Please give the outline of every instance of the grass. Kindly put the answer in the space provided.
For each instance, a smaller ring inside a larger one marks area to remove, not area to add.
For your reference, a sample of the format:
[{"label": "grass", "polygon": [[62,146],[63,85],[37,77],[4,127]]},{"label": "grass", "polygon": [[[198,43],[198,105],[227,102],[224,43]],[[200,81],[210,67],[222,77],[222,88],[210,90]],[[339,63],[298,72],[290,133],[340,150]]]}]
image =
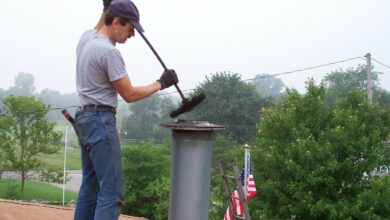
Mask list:
[{"label": "grass", "polygon": [[[18,199],[30,201],[33,200],[43,201],[51,203],[62,202],[62,189],[58,188],[47,183],[32,181],[25,181],[24,193],[23,197],[20,193],[20,180],[16,180],[2,179],[0,182],[0,198],[7,199]],[[69,202],[69,201],[77,199],[77,193],[71,191],[65,190],[65,202]]]},{"label": "grass", "polygon": [[[53,154],[43,155],[41,159],[42,159],[45,164],[45,168],[56,170],[62,170],[64,165],[64,148],[61,148],[57,153]],[[68,170],[81,170],[80,148],[67,148],[66,154],[66,163],[67,161],[66,168]]]}]

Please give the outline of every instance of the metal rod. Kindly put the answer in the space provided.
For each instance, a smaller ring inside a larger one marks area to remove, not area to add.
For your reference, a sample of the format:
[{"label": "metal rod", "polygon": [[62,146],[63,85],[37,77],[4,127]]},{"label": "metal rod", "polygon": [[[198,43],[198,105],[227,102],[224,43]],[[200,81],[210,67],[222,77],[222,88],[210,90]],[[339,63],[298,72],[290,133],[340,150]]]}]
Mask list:
[{"label": "metal rod", "polygon": [[[157,52],[146,37],[142,32],[138,32],[147,44],[154,54],[159,61],[162,66],[165,69],[163,70],[167,70],[168,69],[165,64],[162,60],[160,56],[159,56]],[[186,100],[186,99],[181,90],[178,86],[179,85],[175,84],[173,85],[177,88],[176,89],[180,95],[182,99],[182,100]]]}]

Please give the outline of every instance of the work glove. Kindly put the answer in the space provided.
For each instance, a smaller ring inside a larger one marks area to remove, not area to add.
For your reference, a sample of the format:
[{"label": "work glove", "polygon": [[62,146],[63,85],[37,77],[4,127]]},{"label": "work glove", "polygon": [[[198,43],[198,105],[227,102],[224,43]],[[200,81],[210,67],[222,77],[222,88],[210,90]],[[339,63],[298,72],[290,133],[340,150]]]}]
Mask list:
[{"label": "work glove", "polygon": [[157,81],[159,81],[161,85],[161,90],[162,90],[171,86],[178,83],[178,78],[175,72],[175,70],[171,69],[166,69],[161,76]]},{"label": "work glove", "polygon": [[112,0],[103,0],[103,4],[104,8],[103,11],[106,11],[108,8]]}]

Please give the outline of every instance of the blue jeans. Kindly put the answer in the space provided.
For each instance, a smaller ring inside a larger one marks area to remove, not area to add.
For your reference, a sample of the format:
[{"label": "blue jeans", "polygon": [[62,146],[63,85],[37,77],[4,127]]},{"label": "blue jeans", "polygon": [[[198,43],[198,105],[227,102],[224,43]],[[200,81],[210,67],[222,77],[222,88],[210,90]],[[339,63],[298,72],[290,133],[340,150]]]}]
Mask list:
[{"label": "blue jeans", "polygon": [[121,151],[118,133],[116,127],[115,113],[111,112],[91,111],[84,111],[80,109],[76,113],[74,127],[79,137],[79,141],[81,148],[82,170],[82,182],[78,196],[74,219],[77,220],[88,220],[92,219],[99,220],[111,220],[118,219],[124,199],[124,182],[122,170]]}]

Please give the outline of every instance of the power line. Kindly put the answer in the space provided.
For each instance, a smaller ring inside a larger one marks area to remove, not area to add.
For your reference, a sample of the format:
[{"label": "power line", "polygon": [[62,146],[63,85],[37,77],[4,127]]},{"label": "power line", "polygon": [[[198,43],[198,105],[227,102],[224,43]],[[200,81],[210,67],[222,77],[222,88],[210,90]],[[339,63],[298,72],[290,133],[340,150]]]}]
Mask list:
[{"label": "power line", "polygon": [[389,70],[390,68],[390,66],[384,64],[378,60],[375,59],[371,57],[371,59],[380,64],[388,68]]},{"label": "power line", "polygon": [[320,65],[304,68],[298,69],[291,71],[284,72],[280,73],[263,76],[258,77],[250,79],[242,80],[245,81],[250,81],[261,78],[266,78],[276,76],[289,74],[293,73],[298,72],[309,70],[323,67],[340,63],[346,62],[357,59],[362,59],[362,57],[360,55],[359,57],[355,57],[343,60],[332,62]]},{"label": "power line", "polygon": [[[360,56],[347,59],[332,62],[324,64],[294,70],[280,73],[261,76],[249,79],[241,80],[244,81],[250,81],[261,78],[267,78],[276,76],[289,74],[314,69],[336,64],[346,62],[357,59],[361,59],[366,60]],[[61,110],[65,108],[75,108],[80,107],[77,105],[69,105],[71,106],[59,107],[51,108],[47,111],[60,110]],[[174,92],[155,94],[158,96],[168,95],[170,94],[177,93],[177,91],[172,91]],[[373,58],[371,58],[375,61],[385,66],[390,69],[390,67]],[[188,89],[186,90],[181,90],[184,92],[192,91],[196,89]],[[2,116],[12,116],[9,114],[0,114],[0,118]],[[25,112],[28,113],[33,113],[37,111],[31,111],[29,112]],[[121,100],[117,100],[120,101],[124,101],[122,98]]]},{"label": "power line", "polygon": [[[69,105],[71,106],[60,107],[56,107],[48,109],[48,113],[50,111],[57,110],[61,110],[67,108],[76,108],[80,106],[77,105]],[[28,114],[32,114],[43,110],[30,110],[32,111],[27,111],[22,113]],[[13,116],[12,114],[0,114],[0,117]],[[1,108],[0,111],[2,110]],[[22,112],[17,112],[20,113]]]}]

